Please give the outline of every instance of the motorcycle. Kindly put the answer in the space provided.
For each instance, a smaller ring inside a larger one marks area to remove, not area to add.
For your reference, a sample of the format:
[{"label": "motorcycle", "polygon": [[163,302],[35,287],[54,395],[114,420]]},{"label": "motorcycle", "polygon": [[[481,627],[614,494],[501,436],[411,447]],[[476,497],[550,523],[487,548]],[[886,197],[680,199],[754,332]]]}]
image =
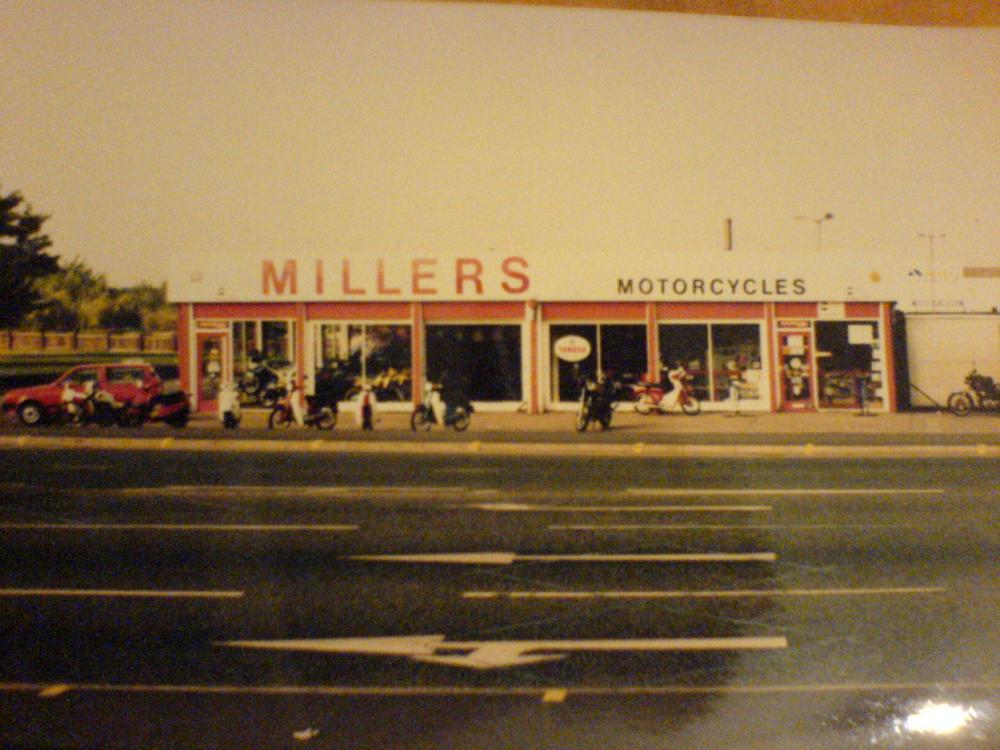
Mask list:
[{"label": "motorcycle", "polygon": [[472,407],[466,400],[464,403],[446,404],[441,397],[440,385],[428,381],[424,388],[424,400],[416,406],[411,416],[411,427],[412,431],[429,430],[433,424],[440,424],[445,427],[450,427],[459,432],[466,430],[470,426]]},{"label": "motorcycle", "polygon": [[647,415],[655,411],[665,413],[680,408],[683,413],[693,416],[699,414],[701,407],[700,402],[694,395],[692,383],[693,378],[681,365],[668,372],[668,379],[672,386],[671,391],[666,391],[661,384],[647,383],[639,383],[633,387],[634,407],[637,413]]},{"label": "motorcycle", "polygon": [[957,416],[965,416],[974,410],[988,411],[986,410],[1000,411],[1000,389],[992,377],[980,374],[974,367],[965,379],[966,390],[954,392],[948,396],[947,405],[950,412]]},{"label": "motorcycle", "polygon": [[242,374],[238,386],[240,392],[247,399],[267,407],[273,406],[285,393],[281,393],[282,368],[275,363],[270,363],[260,359],[252,359],[253,367]]},{"label": "motorcycle", "polygon": [[336,424],[338,416],[338,405],[336,400],[328,398],[321,394],[311,396],[305,395],[305,412],[300,415],[301,409],[296,394],[301,390],[299,386],[292,384],[287,390],[286,394],[275,404],[269,416],[268,423],[268,428],[288,427],[294,422],[300,422],[306,426],[313,426],[321,430],[332,430]]},{"label": "motorcycle", "polygon": [[611,381],[598,382],[588,379],[582,387],[576,421],[576,431],[585,432],[591,424],[598,425],[601,430],[609,429],[615,405],[614,397],[615,387]]}]

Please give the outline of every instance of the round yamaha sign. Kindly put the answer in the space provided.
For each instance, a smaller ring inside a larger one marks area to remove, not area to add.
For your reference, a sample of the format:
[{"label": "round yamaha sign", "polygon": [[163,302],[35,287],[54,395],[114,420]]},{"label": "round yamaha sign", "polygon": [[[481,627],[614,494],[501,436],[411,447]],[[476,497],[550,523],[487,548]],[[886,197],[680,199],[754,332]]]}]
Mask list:
[{"label": "round yamaha sign", "polygon": [[592,348],[590,342],[586,339],[580,336],[574,335],[568,335],[557,339],[554,344],[554,352],[559,359],[568,362],[579,362],[585,359],[591,354]]}]

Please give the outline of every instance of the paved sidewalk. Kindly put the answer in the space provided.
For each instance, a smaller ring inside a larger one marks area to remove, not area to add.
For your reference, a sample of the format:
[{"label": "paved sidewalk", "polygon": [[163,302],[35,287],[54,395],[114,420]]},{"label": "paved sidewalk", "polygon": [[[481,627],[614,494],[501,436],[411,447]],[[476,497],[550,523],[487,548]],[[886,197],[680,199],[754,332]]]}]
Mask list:
[{"label": "paved sidewalk", "polygon": [[[650,439],[656,436],[767,435],[848,435],[975,436],[990,442],[1000,442],[1000,414],[987,414],[956,417],[948,413],[916,412],[862,416],[856,412],[795,414],[777,413],[738,414],[705,413],[692,417],[680,414],[641,416],[626,406],[616,411],[609,434],[626,433],[636,439]],[[574,433],[574,412],[550,412],[538,415],[476,411],[467,436],[485,433]],[[377,415],[375,432],[409,431],[409,412],[382,412]],[[247,409],[241,427],[245,429],[266,428],[267,410]],[[352,412],[343,410],[335,431],[362,434]],[[217,424],[213,415],[196,415],[191,426],[208,427]],[[599,440],[601,432],[592,431],[587,434]]]}]

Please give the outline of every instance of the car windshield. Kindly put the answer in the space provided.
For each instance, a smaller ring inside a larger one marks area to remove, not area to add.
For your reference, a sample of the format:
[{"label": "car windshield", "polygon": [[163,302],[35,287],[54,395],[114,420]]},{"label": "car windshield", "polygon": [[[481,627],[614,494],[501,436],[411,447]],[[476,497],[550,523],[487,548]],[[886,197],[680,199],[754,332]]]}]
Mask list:
[{"label": "car windshield", "polygon": [[60,379],[59,384],[64,385],[68,384],[74,386],[79,386],[89,381],[99,381],[99,371],[95,368],[86,368],[84,369],[77,369],[69,372]]}]

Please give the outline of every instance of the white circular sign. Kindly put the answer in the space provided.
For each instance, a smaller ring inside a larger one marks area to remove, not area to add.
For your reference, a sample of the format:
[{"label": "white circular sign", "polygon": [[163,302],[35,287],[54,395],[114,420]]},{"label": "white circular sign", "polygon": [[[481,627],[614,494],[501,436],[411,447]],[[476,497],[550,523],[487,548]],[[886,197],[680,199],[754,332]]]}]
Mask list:
[{"label": "white circular sign", "polygon": [[586,339],[580,336],[574,335],[567,335],[556,340],[554,344],[554,352],[559,359],[568,362],[579,362],[585,359],[591,354],[592,348],[590,342]]}]

